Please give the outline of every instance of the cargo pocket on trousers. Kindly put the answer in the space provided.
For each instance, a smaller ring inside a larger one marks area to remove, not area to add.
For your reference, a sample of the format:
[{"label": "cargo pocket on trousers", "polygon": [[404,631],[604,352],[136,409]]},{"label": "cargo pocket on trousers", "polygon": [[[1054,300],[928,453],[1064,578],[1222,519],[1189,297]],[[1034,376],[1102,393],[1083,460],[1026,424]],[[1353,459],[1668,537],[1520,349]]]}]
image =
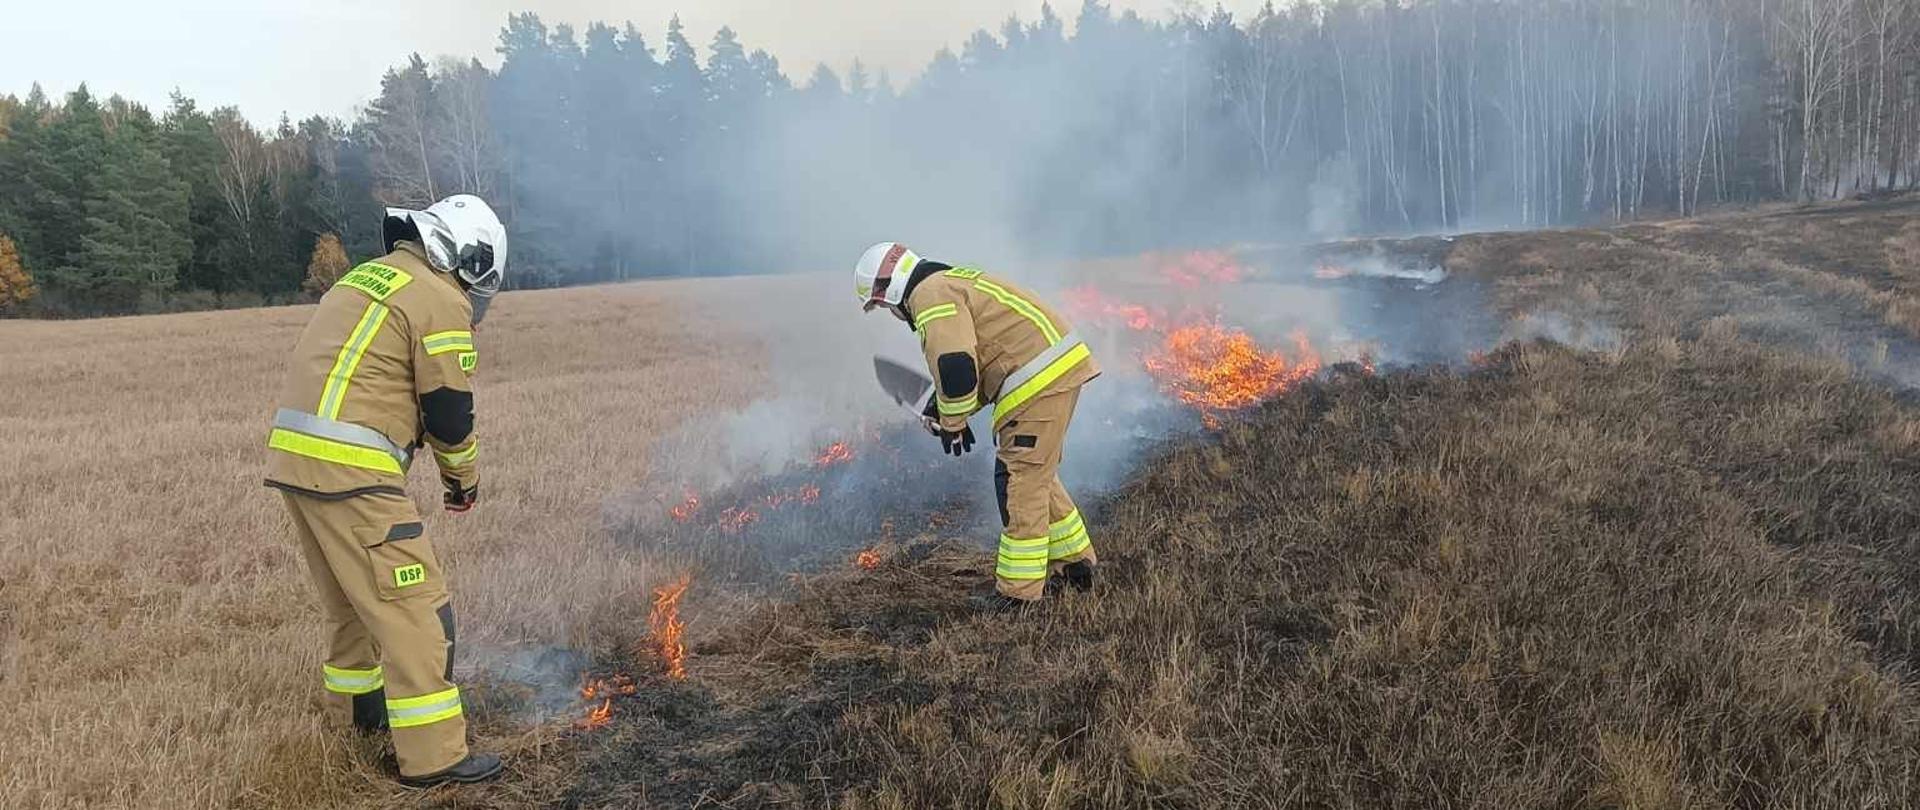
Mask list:
[{"label": "cargo pocket on trousers", "polygon": [[362,527],[360,531],[363,545],[368,556],[377,591],[381,599],[388,601],[426,596],[439,596],[446,592],[441,571],[429,540],[425,538],[423,525],[416,520],[384,526]]},{"label": "cargo pocket on trousers", "polygon": [[1020,419],[1008,422],[996,435],[997,455],[1001,462],[1013,468],[1043,463],[1046,457],[1046,448],[1041,447],[1040,437],[1052,428],[1049,420]]}]

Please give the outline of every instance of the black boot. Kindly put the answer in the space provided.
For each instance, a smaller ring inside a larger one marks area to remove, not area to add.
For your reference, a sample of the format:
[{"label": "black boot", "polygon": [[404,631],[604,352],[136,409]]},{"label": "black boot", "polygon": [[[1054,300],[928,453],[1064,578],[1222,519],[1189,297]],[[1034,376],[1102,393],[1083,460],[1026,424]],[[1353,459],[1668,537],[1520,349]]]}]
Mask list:
[{"label": "black boot", "polygon": [[352,696],[352,721],[356,730],[366,733],[384,732],[389,728],[384,699],[384,689],[377,689],[371,692]]},{"label": "black boot", "polygon": [[1095,564],[1084,559],[1064,566],[1061,572],[1061,577],[1073,588],[1079,592],[1084,593],[1092,591],[1095,578]]},{"label": "black boot", "polygon": [[401,776],[399,782],[409,788],[423,789],[450,782],[457,783],[474,783],[486,781],[496,777],[502,772],[502,761],[497,755],[484,753],[474,754],[470,753],[467,757],[449,768],[435,773],[415,777]]},{"label": "black boot", "polygon": [[1011,597],[997,592],[972,597],[969,602],[977,613],[1018,615],[1026,613],[1038,603]]}]

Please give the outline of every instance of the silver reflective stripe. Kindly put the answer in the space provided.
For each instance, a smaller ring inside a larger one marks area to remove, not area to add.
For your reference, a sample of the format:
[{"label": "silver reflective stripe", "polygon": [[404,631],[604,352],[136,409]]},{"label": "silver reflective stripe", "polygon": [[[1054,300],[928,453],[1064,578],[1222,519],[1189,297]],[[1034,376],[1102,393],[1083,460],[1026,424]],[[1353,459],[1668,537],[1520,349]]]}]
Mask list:
[{"label": "silver reflective stripe", "polygon": [[428,704],[403,708],[395,708],[393,704],[398,701],[388,700],[387,712],[390,724],[401,726],[409,725],[405,721],[417,718],[421,718],[461,708],[461,697],[456,690],[447,690],[451,693],[444,699]]},{"label": "silver reflective stripe", "polygon": [[1076,333],[1072,332],[1062,336],[1060,340],[1003,379],[1000,389],[987,401],[996,401],[1003,394],[1013,391],[1042,372],[1055,361],[1083,343]]},{"label": "silver reflective stripe", "polygon": [[378,450],[392,456],[403,468],[410,465],[411,453],[395,444],[379,431],[360,425],[338,421],[282,407],[275,414],[274,427],[347,444]]},{"label": "silver reflective stripe", "polygon": [[324,677],[327,683],[336,686],[349,689],[362,688],[369,688],[380,685],[383,679],[381,673],[376,671],[367,674],[347,676],[330,672],[324,673]]}]

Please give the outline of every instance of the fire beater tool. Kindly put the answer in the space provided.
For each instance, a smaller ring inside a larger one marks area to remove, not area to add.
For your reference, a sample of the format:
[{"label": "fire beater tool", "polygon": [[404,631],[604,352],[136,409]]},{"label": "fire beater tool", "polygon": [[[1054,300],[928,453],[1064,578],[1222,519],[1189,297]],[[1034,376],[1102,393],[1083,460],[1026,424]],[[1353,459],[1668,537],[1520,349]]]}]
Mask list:
[{"label": "fire beater tool", "polygon": [[907,409],[917,418],[923,417],[933,395],[934,381],[923,372],[895,361],[875,356],[874,361],[876,378],[884,391],[899,405]]}]

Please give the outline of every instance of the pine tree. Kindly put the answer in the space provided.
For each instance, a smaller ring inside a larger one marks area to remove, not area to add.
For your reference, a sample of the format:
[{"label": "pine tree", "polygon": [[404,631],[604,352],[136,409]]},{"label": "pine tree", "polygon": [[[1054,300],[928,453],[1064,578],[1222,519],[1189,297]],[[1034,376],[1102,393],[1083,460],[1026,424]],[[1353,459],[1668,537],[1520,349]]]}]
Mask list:
[{"label": "pine tree", "polygon": [[222,258],[236,252],[227,245],[237,237],[221,225],[226,210],[219,188],[219,169],[226,156],[211,117],[197,107],[193,100],[176,91],[172,96],[170,109],[162,120],[162,151],[177,174],[186,179],[189,189],[189,234],[194,246],[192,255],[180,278],[182,286],[219,292],[233,291],[239,285]]},{"label": "pine tree", "polygon": [[326,233],[317,238],[307,269],[307,276],[302,285],[303,290],[314,296],[323,295],[350,267],[350,263],[339,238],[334,233]]},{"label": "pine tree", "polygon": [[0,233],[0,312],[16,310],[37,296],[38,290],[31,276],[23,264],[13,240]]},{"label": "pine tree", "polygon": [[434,149],[441,141],[436,113],[439,107],[438,88],[423,58],[417,53],[410,56],[405,68],[391,69],[381,79],[381,94],[369,105],[366,127],[373,146],[374,168],[383,201],[393,204],[424,206],[442,197],[441,179],[435,173]]},{"label": "pine tree", "polygon": [[84,84],[69,95],[65,104],[56,111],[48,107],[48,122],[22,134],[25,140],[19,173],[21,187],[18,192],[23,214],[18,233],[29,256],[40,266],[59,266],[79,249],[85,229],[86,202],[96,196],[95,186],[107,154],[107,135],[104,114]]},{"label": "pine tree", "polygon": [[732,28],[723,26],[717,31],[711,44],[706,73],[707,83],[712,98],[724,106],[742,101],[753,94],[752,66],[748,60],[745,50]]},{"label": "pine tree", "polygon": [[122,127],[109,142],[104,168],[97,180],[98,194],[86,202],[86,216],[79,248],[49,278],[77,308],[113,312],[130,312],[142,303],[169,292],[175,285],[181,268],[191,256],[193,246],[189,234],[189,191],[187,183],[173,176],[164,157],[135,127]]},{"label": "pine tree", "polygon": [[873,89],[871,76],[863,62],[856,58],[853,62],[847,80],[847,93],[850,98],[857,103],[864,104],[870,102],[873,96]]}]

